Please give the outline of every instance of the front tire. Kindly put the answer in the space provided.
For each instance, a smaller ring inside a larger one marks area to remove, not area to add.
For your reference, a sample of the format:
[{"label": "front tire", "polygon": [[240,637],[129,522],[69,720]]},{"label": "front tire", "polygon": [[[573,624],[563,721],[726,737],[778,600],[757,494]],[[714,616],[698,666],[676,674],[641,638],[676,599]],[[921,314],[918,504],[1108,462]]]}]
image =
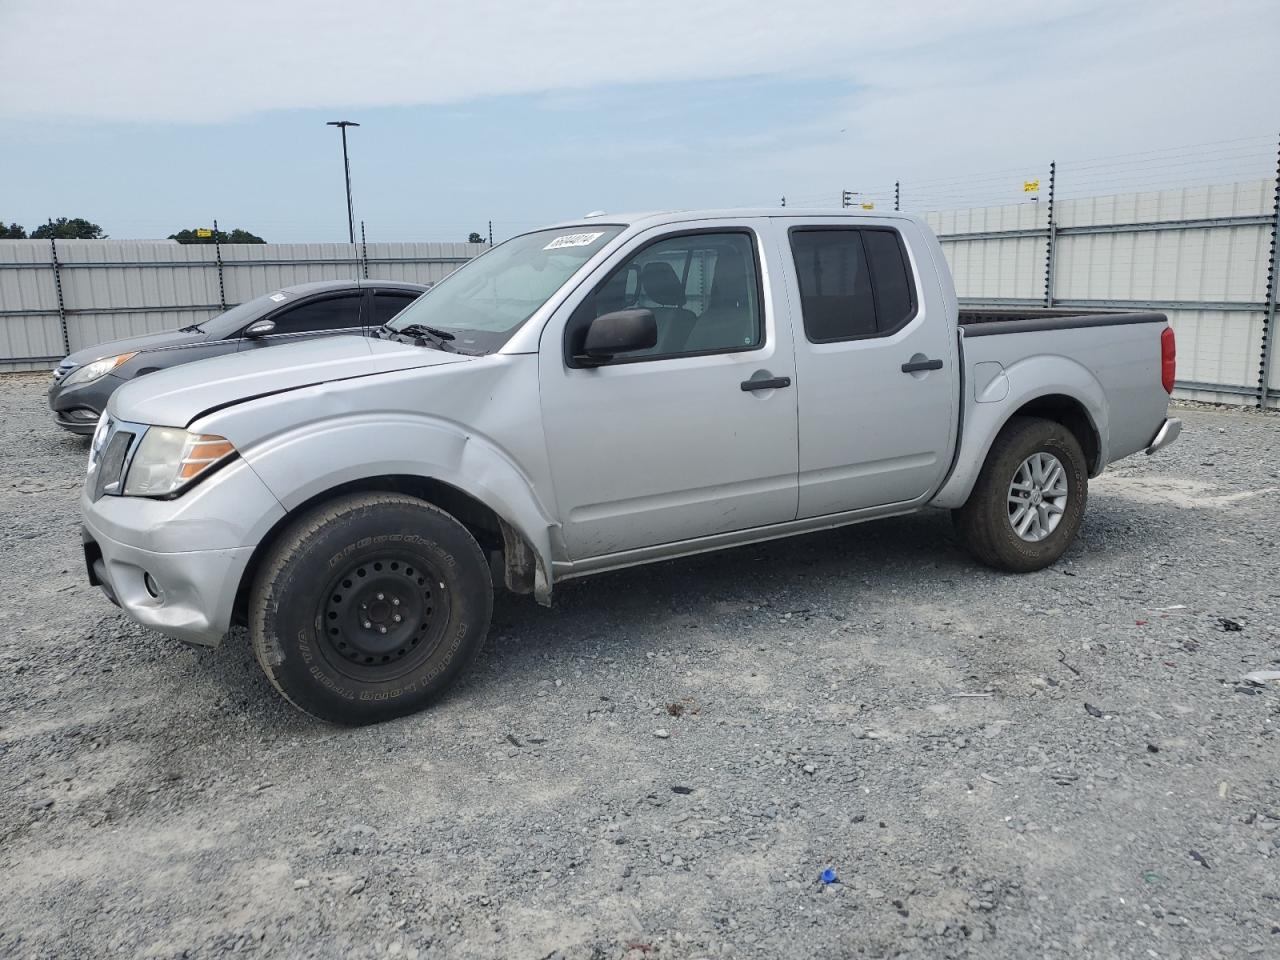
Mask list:
[{"label": "front tire", "polygon": [[1012,418],[995,440],[967,503],[953,513],[954,524],[966,549],[982,563],[1006,571],[1024,573],[1042,569],[1058,561],[1074,539],[1082,520],[1087,500],[1088,471],[1086,458],[1076,437],[1062,424],[1042,418],[1020,416]]},{"label": "front tire", "polygon": [[322,719],[351,726],[375,722],[421,710],[449,688],[478,656],[489,627],[493,597],[489,567],[477,542],[457,520],[437,507],[408,495],[378,493],[345,496],[307,513],[281,535],[256,574],[250,597],[250,634],[258,662],[276,689],[297,708]]}]

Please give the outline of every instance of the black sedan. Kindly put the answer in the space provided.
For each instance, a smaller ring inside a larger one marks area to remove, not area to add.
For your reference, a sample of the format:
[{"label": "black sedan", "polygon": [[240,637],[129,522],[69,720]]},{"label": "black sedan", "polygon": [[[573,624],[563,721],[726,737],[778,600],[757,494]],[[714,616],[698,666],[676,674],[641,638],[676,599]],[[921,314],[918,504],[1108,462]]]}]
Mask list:
[{"label": "black sedan", "polygon": [[92,434],[110,395],[126,381],[153,371],[229,353],[259,349],[312,337],[363,332],[380,326],[428,289],[427,285],[393,281],[317,281],[291,286],[238,305],[203,323],[174,330],[99,344],[68,355],[58,366],[47,398],[58,425],[76,434]]}]

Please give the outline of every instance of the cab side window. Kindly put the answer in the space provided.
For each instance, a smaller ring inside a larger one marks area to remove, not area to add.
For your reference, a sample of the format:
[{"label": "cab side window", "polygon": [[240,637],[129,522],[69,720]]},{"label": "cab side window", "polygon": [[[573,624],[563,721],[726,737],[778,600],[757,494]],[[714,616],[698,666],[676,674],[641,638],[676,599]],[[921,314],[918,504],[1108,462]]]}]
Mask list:
[{"label": "cab side window", "polygon": [[276,324],[274,335],[299,333],[350,328],[361,326],[361,306],[362,294],[352,294],[307,302],[270,317]]},{"label": "cab side window", "polygon": [[900,237],[895,230],[867,228],[814,228],[792,228],[790,240],[800,291],[801,309],[806,337],[810,342],[824,343],[888,335],[903,327],[915,314],[914,283]]},{"label": "cab side window", "polygon": [[373,295],[373,315],[370,326],[380,326],[386,323],[416,299],[416,294],[382,291]]},{"label": "cab side window", "polygon": [[742,232],[684,234],[651,243],[613,271],[577,309],[566,328],[566,356],[579,352],[593,318],[616,310],[647,309],[654,314],[658,335],[655,347],[626,354],[622,362],[657,359],[683,355],[750,350],[762,343],[762,316],[755,248],[752,235]]}]

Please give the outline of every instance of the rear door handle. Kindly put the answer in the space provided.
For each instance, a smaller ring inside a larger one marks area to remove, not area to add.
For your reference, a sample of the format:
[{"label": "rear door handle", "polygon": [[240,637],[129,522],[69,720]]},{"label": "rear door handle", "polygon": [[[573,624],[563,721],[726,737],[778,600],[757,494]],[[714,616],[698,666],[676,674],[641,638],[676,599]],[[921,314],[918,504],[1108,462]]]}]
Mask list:
[{"label": "rear door handle", "polygon": [[750,379],[741,382],[740,386],[742,391],[753,391],[769,389],[785,388],[791,385],[791,378],[785,377],[778,377],[758,379]]},{"label": "rear door handle", "polygon": [[931,360],[911,361],[901,364],[901,372],[908,373],[938,370],[943,369],[944,363],[941,359],[929,359]]}]

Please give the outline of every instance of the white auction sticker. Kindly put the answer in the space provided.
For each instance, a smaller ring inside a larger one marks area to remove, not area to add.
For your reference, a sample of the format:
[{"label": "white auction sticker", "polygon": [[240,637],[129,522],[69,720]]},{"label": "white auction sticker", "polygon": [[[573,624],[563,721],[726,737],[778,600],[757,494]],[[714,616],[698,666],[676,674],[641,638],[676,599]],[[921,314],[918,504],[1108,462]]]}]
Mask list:
[{"label": "white auction sticker", "polygon": [[602,236],[604,232],[591,232],[565,235],[559,236],[547,244],[543,249],[547,250],[590,245]]},{"label": "white auction sticker", "polygon": [[275,302],[281,302],[287,299],[287,294],[283,292],[278,292],[271,295],[269,299]]}]

